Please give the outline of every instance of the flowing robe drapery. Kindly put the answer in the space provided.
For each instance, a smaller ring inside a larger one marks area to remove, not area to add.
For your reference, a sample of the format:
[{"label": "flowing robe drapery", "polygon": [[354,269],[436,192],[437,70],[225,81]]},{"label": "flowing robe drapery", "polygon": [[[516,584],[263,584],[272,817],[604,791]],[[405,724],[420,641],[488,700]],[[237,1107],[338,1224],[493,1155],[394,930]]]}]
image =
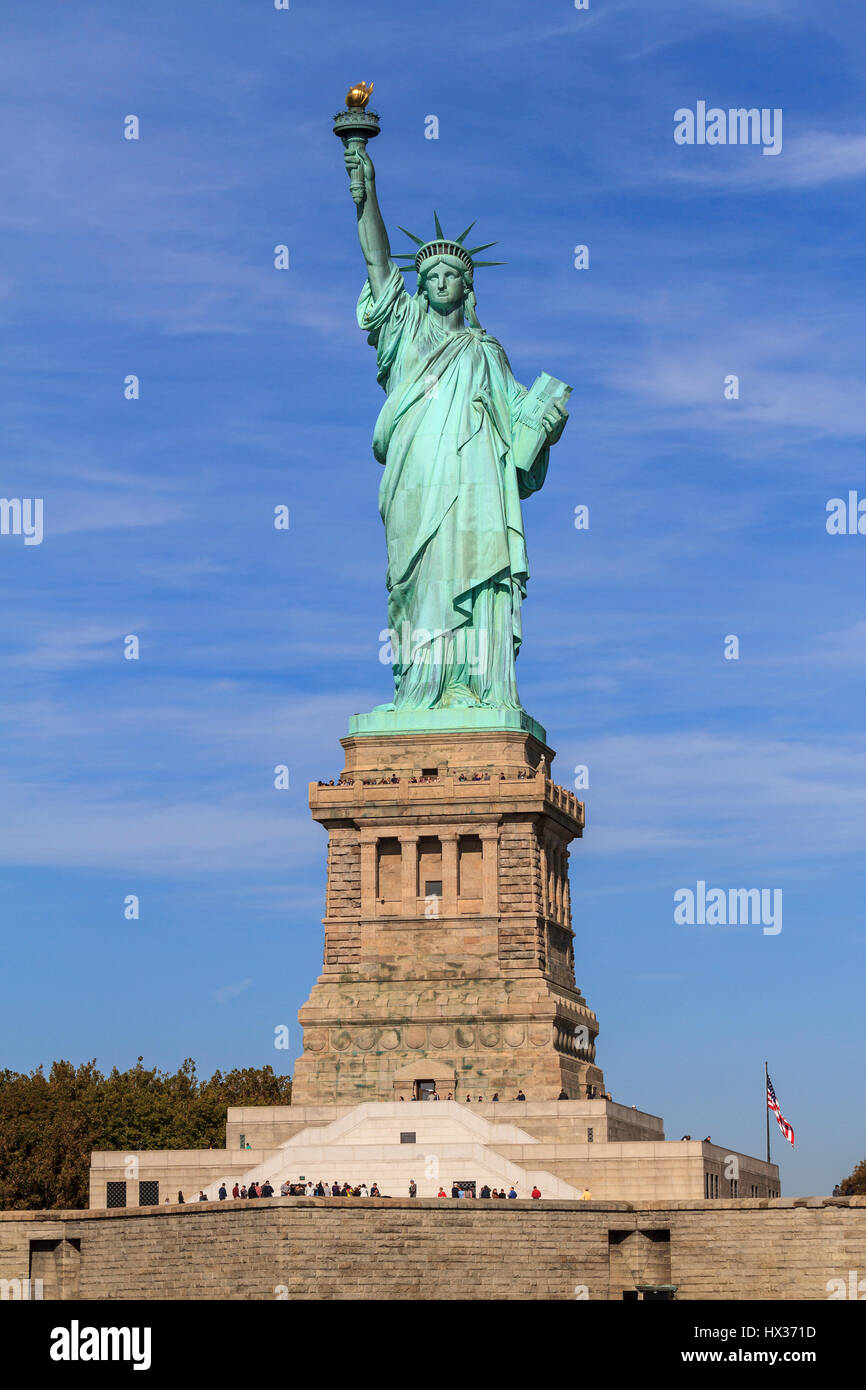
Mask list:
[{"label": "flowing robe drapery", "polygon": [[525,388],[514,379],[506,354],[496,339],[473,327],[447,332],[421,296],[409,296],[400,271],[394,266],[378,299],[367,281],[358,300],[357,319],[377,352],[378,380],[388,395],[375,426],[372,452],[385,469],[378,496],[388,551],[388,623],[394,647],[395,708],[426,709],[472,704],[520,710],[513,665],[521,640],[521,606],[529,573],[520,501],[543,485],[550,450],[541,442],[538,452],[519,467],[511,444]]}]

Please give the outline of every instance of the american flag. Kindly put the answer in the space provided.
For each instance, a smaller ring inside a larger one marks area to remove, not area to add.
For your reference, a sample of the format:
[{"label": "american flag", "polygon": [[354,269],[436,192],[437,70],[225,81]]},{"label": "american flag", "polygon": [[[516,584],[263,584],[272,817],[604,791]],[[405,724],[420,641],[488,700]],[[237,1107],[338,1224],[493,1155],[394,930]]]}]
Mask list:
[{"label": "american flag", "polygon": [[769,1110],[775,1113],[780,1128],[785,1138],[794,1146],[794,1131],[792,1127],[782,1115],[769,1075],[767,1078],[767,1103]]}]

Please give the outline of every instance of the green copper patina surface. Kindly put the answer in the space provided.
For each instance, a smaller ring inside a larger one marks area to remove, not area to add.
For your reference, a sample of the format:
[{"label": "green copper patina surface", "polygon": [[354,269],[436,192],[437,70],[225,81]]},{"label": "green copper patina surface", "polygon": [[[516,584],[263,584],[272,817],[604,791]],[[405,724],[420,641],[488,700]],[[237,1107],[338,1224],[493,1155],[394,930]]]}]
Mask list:
[{"label": "green copper patina surface", "polygon": [[515,379],[503,346],[479,326],[472,274],[479,263],[462,243],[470,228],[453,241],[445,237],[437,216],[435,238],[428,243],[412,234],[416,293],[409,294],[393,257],[377,198],[374,167],[362,141],[352,140],[345,153],[368,275],[357,304],[357,320],[377,354],[377,378],[387,394],[373,436],[373,454],[385,468],[378,497],[388,551],[388,641],[394,676],[394,701],[351,720],[351,733],[454,728],[523,728],[544,738],[544,731],[521,708],[515,676],[515,659],[521,644],[521,609],[529,572],[520,502],[544,484],[550,448],[564,429],[569,388],[545,375],[529,391]]},{"label": "green copper patina surface", "polygon": [[349,718],[349,735],[393,733],[434,732],[464,733],[497,730],[517,731],[530,734],[543,744],[547,744],[547,735],[544,727],[523,710],[502,710],[481,707],[443,708],[413,711],[383,707],[366,714],[356,714]]}]

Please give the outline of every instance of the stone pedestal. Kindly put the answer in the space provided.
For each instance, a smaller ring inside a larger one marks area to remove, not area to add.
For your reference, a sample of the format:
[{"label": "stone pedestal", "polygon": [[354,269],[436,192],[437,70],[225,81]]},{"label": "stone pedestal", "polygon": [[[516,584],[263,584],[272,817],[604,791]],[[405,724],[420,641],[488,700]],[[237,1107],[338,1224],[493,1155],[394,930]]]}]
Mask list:
[{"label": "stone pedestal", "polygon": [[603,1075],[595,1063],[596,1017],[575,985],[568,870],[568,844],[583,832],[582,803],[549,778],[554,754],[533,733],[518,729],[464,730],[354,734],[342,740],[346,765],[337,785],[310,784],[310,809],[329,834],[324,970],[299,1014],[305,1041],[294,1072],[293,1103],[299,1105],[404,1100],[434,1087],[439,1096],[513,1099],[520,1089],[533,1100],[586,1097],[588,1087],[603,1091]]}]

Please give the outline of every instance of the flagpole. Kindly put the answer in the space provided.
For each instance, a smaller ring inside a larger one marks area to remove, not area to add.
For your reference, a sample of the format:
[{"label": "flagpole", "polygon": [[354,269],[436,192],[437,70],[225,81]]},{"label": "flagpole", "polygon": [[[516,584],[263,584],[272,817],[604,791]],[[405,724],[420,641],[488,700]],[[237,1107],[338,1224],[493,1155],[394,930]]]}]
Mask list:
[{"label": "flagpole", "polygon": [[765,1060],[764,1104],[766,1120],[766,1141],[767,1163],[771,1163],[770,1138],[770,1128],[768,1098],[768,1065]]}]

